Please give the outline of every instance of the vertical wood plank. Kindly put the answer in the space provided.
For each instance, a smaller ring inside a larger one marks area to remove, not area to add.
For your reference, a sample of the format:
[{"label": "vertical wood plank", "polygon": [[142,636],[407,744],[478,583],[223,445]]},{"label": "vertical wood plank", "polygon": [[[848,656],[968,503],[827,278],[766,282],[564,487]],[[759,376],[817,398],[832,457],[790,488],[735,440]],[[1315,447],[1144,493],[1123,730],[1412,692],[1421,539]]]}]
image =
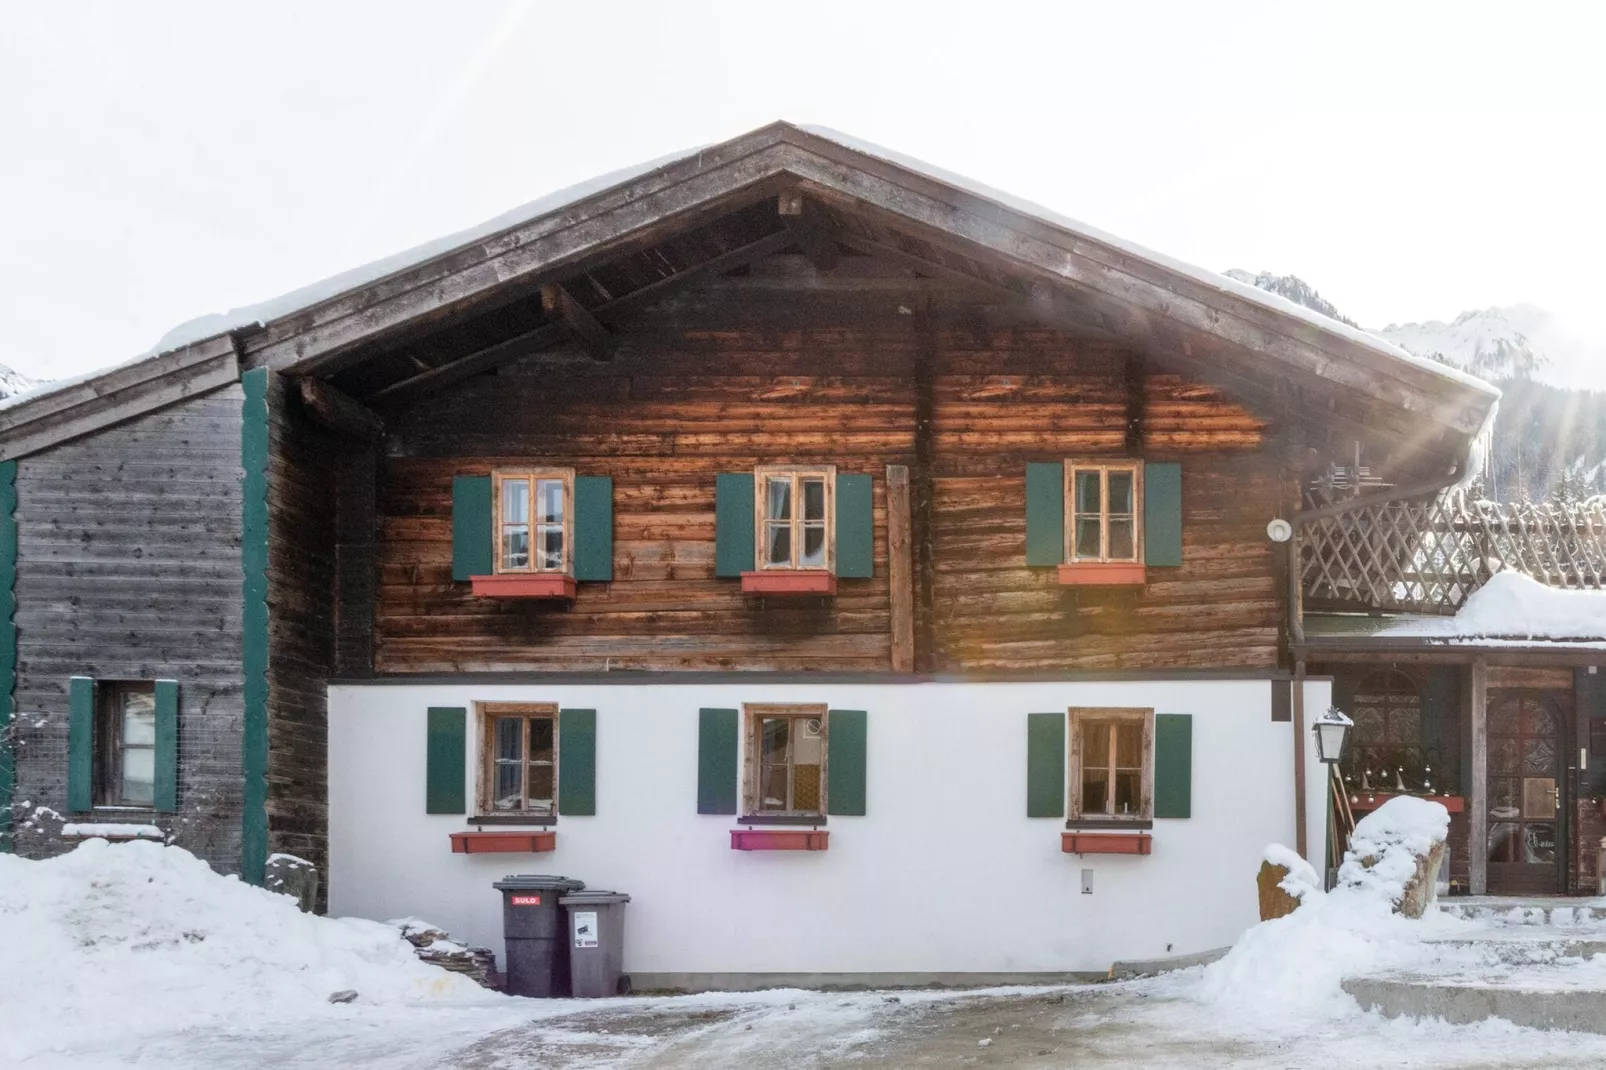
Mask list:
[{"label": "vertical wood plank", "polygon": [[14,593],[18,540],[15,514],[17,499],[16,485],[17,463],[14,459],[0,462],[0,854],[12,851],[11,808],[15,783],[15,758],[9,729],[13,713],[17,663],[17,634],[15,622],[16,601]]},{"label": "vertical wood plank", "polygon": [[1487,895],[1488,742],[1487,731],[1487,662],[1480,657],[1471,664],[1468,690],[1471,733],[1471,797],[1469,803],[1469,882],[1471,895]]},{"label": "vertical wood plank", "polygon": [[888,566],[890,589],[891,665],[892,672],[908,673],[914,671],[915,652],[914,587],[911,524],[910,475],[906,465],[888,465],[887,470]]},{"label": "vertical wood plank", "polygon": [[242,654],[243,688],[242,764],[242,826],[240,875],[244,883],[262,886],[268,850],[267,785],[269,749],[268,701],[269,697],[269,496],[270,428],[267,368],[257,368],[243,374],[241,381],[245,397],[242,410],[241,456],[243,473],[241,554],[243,571]]}]

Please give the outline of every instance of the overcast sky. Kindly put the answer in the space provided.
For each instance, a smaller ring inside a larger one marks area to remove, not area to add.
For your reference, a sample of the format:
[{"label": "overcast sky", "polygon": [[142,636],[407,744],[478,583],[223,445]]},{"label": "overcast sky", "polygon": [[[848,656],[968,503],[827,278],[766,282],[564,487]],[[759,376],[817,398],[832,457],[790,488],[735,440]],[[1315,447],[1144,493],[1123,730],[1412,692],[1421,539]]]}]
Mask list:
[{"label": "overcast sky", "polygon": [[0,3],[0,360],[33,377],[60,377],[133,357],[179,321],[264,299],[476,222],[574,181],[781,119],[829,125],[1016,194],[1203,267],[1296,272],[1363,325],[1452,316],[1466,308],[1530,301],[1576,319],[1606,320],[1606,64],[1606,5],[1367,3],[909,3],[422,3],[414,2]]}]

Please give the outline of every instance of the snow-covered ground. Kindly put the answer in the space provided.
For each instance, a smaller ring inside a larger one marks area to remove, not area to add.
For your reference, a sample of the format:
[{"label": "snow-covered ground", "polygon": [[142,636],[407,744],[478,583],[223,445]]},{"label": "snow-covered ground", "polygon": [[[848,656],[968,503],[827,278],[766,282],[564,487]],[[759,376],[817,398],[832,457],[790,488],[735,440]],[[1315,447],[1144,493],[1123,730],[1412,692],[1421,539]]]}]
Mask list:
[{"label": "snow-covered ground", "polygon": [[[1467,1026],[1391,1021],[1363,1012],[1338,986],[1344,977],[1402,970],[1474,974],[1496,963],[1474,940],[1490,926],[1435,913],[1416,923],[1390,913],[1388,872],[1328,894],[1297,880],[1301,909],[1251,930],[1221,962],[1162,977],[1116,984],[961,992],[772,992],[584,1001],[532,1001],[499,996],[416,960],[395,929],[378,923],[304,916],[290,900],[216,875],[183,850],[145,841],[114,845],[94,840],[57,859],[38,863],[0,855],[0,1066],[26,1068],[164,1067],[179,1070],[262,1066],[588,1070],[599,1067],[684,1068],[923,1067],[1294,1067],[1339,1065],[1438,1067],[1581,1067],[1606,1065],[1606,1036],[1527,1030],[1497,1022]],[[1550,982],[1606,988],[1606,962],[1578,959],[1544,966]],[[1395,821],[1394,840],[1404,843],[1437,816],[1426,810]],[[1582,919],[1567,932],[1606,941],[1606,924]],[[327,1001],[341,988],[358,991],[349,1005]],[[1507,966],[1502,977],[1520,982],[1528,968]]]}]

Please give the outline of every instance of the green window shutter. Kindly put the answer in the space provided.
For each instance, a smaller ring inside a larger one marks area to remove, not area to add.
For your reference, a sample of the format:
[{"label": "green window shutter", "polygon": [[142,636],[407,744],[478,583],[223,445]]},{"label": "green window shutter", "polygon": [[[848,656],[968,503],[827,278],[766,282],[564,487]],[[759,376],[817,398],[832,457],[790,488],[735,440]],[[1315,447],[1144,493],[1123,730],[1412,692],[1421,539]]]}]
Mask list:
[{"label": "green window shutter", "polygon": [[827,763],[828,771],[827,798],[828,814],[863,817],[866,813],[867,727],[867,711],[829,710],[827,721]]},{"label": "green window shutter", "polygon": [[452,531],[453,535],[453,581],[465,581],[476,575],[487,575],[493,572],[492,497],[492,480],[490,476],[458,476],[453,479]]},{"label": "green window shutter", "polygon": [[1066,802],[1065,779],[1066,757],[1066,712],[1027,714],[1027,817],[1064,817]]},{"label": "green window shutter", "polygon": [[87,812],[93,807],[94,734],[96,683],[91,677],[71,677],[69,691],[68,771],[68,809],[72,812]]},{"label": "green window shutter", "polygon": [[1191,817],[1192,715],[1180,714],[1155,714],[1154,818],[1187,818]]},{"label": "green window shutter", "polygon": [[596,711],[592,709],[562,709],[559,716],[558,814],[590,817],[596,813],[595,785],[596,765]]},{"label": "green window shutter", "polygon": [[177,810],[179,729],[179,686],[176,680],[156,680],[154,686],[155,710],[155,733],[154,752],[155,772],[153,809],[159,812],[173,812]]},{"label": "green window shutter", "polygon": [[754,475],[749,473],[719,473],[716,482],[716,543],[715,576],[733,578],[755,569],[754,488]]},{"label": "green window shutter", "polygon": [[578,581],[607,582],[613,579],[613,484],[610,476],[576,476],[574,482],[574,521],[573,576]]},{"label": "green window shutter", "polygon": [[1064,466],[1060,463],[1028,463],[1026,469],[1026,551],[1027,565],[1033,567],[1053,567],[1065,562]]},{"label": "green window shutter", "polygon": [[429,707],[427,714],[426,790],[426,814],[466,814],[467,709],[460,707]]},{"label": "green window shutter", "polygon": [[737,814],[739,710],[731,709],[717,709],[705,708],[700,710],[698,746],[698,789],[697,812],[701,814]]},{"label": "green window shutter", "polygon": [[1149,463],[1144,465],[1144,554],[1146,566],[1175,567],[1182,565],[1182,504],[1181,465],[1177,463]]},{"label": "green window shutter", "polygon": [[866,579],[873,577],[873,553],[874,549],[872,480],[870,475],[840,475],[836,476],[836,541],[835,574],[840,578]]}]

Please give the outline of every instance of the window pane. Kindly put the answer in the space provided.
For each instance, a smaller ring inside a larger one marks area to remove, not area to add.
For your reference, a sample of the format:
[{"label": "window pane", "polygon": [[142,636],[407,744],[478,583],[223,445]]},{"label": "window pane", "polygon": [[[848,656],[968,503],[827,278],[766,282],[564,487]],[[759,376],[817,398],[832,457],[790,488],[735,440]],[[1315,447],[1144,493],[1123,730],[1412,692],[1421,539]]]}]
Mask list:
[{"label": "window pane", "polygon": [[766,503],[766,518],[774,520],[789,520],[791,516],[791,479],[787,477],[772,477],[767,480]]},{"label": "window pane", "polygon": [[523,765],[518,763],[497,763],[494,768],[493,809],[500,811],[521,809],[523,805]]},{"label": "window pane", "polygon": [[1106,770],[1084,768],[1081,813],[1085,815],[1108,814],[1107,799],[1108,775]]},{"label": "window pane", "polygon": [[1089,559],[1096,560],[1100,554],[1100,519],[1096,516],[1080,518],[1075,521],[1075,557],[1079,559]]},{"label": "window pane", "polygon": [[530,750],[529,759],[533,762],[551,762],[553,758],[554,734],[554,721],[550,718],[530,718]]},{"label": "window pane", "polygon": [[791,565],[791,527],[786,524],[772,524],[767,526],[766,551],[766,565]]},{"label": "window pane", "polygon": [[528,522],[529,492],[528,480],[521,479],[504,479],[501,484],[502,490],[501,521],[505,524],[520,524]]},{"label": "window pane", "polygon": [[123,765],[122,802],[135,805],[151,805],[154,798],[154,749],[149,747],[127,747],[123,752]]},{"label": "window pane", "polygon": [[1109,765],[1109,738],[1110,722],[1087,721],[1082,724],[1082,759],[1084,767],[1105,766]]},{"label": "window pane", "polygon": [[122,709],[122,742],[126,745],[155,745],[155,709],[153,692],[125,689],[118,692],[116,698]]},{"label": "window pane", "polygon": [[495,721],[494,757],[499,760],[521,761],[523,756],[523,735],[524,719],[517,717],[499,717]]},{"label": "window pane", "polygon": [[791,809],[803,811],[818,811],[821,807],[821,768],[817,765],[796,765],[793,772],[793,799]]},{"label": "window pane", "polygon": [[1076,471],[1074,475],[1074,511],[1079,514],[1089,513],[1096,514],[1101,512],[1100,489],[1100,471]]},{"label": "window pane", "polygon": [[564,486],[561,480],[539,480],[537,486],[537,522],[562,524],[564,516]]},{"label": "window pane", "polygon": [[1141,773],[1136,771],[1123,771],[1116,774],[1115,785],[1115,800],[1114,813],[1120,815],[1138,815],[1141,811]]},{"label": "window pane", "polygon": [[825,528],[823,524],[808,524],[804,525],[802,554],[800,566],[824,567],[826,561],[826,538]]},{"label": "window pane", "polygon": [[529,564],[529,533],[527,528],[522,527],[504,528],[503,535],[502,558],[504,568],[527,568]]},{"label": "window pane", "polygon": [[543,812],[549,809],[554,796],[555,768],[550,765],[533,765],[528,768],[529,784],[529,809]]},{"label": "window pane", "polygon": [[1116,766],[1123,769],[1141,769],[1143,764],[1142,745],[1142,726],[1136,723],[1120,723],[1117,728],[1117,743]]},{"label": "window pane", "polygon": [[1131,518],[1112,517],[1109,521],[1109,543],[1108,558],[1114,560],[1131,559],[1135,557],[1133,522]]},{"label": "window pane", "polygon": [[766,765],[761,768],[760,775],[759,808],[767,810],[783,810],[787,808],[787,776],[788,770],[785,765]]},{"label": "window pane", "polygon": [[1113,471],[1108,472],[1108,511],[1112,514],[1133,514],[1133,494],[1134,474],[1130,471]]},{"label": "window pane", "polygon": [[540,556],[537,567],[544,569],[558,569],[563,567],[563,528],[559,526],[547,526],[539,528],[540,540]]},{"label": "window pane", "polygon": [[804,521],[824,521],[826,517],[826,500],[824,479],[802,479],[803,517]]},{"label": "window pane", "polygon": [[787,762],[789,753],[790,720],[786,718],[763,718],[761,725],[760,761],[766,764]]}]

